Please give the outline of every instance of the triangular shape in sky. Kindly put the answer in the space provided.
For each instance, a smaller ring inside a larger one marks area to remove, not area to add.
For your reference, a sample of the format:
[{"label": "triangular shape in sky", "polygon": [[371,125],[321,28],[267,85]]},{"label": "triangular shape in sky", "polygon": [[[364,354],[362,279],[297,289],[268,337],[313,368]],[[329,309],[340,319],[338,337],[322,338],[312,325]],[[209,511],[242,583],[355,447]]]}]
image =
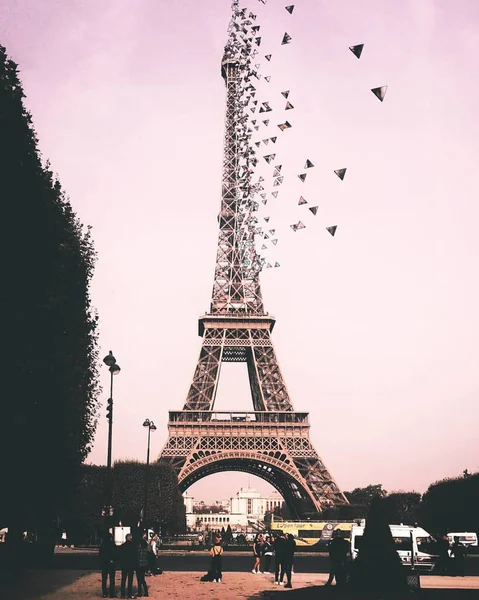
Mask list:
[{"label": "triangular shape in sky", "polygon": [[281,42],[282,45],[289,44],[292,38],[291,37],[286,31]]},{"label": "triangular shape in sky", "polygon": [[314,207],[309,207],[309,210],[313,213],[311,214],[316,215],[318,210],[318,206],[312,206]]},{"label": "triangular shape in sky", "polygon": [[292,14],[294,9],[294,5],[288,5],[290,6],[286,6],[285,9],[291,14]]},{"label": "triangular shape in sky", "polygon": [[334,236],[337,228],[336,224],[335,226],[326,227],[326,230],[333,236]]},{"label": "triangular shape in sky", "polygon": [[376,88],[371,89],[371,90],[376,97],[382,102],[384,99],[388,86],[384,86]]},{"label": "triangular shape in sky", "polygon": [[344,180],[345,174],[347,170],[347,168],[344,168],[336,170],[333,172],[342,180]]},{"label": "triangular shape in sky", "polygon": [[286,104],[285,110],[289,110],[294,108],[294,106],[288,101]]},{"label": "triangular shape in sky", "polygon": [[303,183],[304,183],[304,182],[306,178],[307,174],[299,174],[298,176]]},{"label": "triangular shape in sky", "polygon": [[307,203],[308,202],[304,199],[305,198],[301,196],[298,202],[298,205],[303,205]]},{"label": "triangular shape in sky", "polygon": [[350,46],[349,48],[352,53],[359,59],[363,50],[364,44],[360,44],[358,45]]},{"label": "triangular shape in sky", "polygon": [[289,95],[290,91],[288,90],[289,91],[284,91],[280,93],[287,99]]},{"label": "triangular shape in sky", "polygon": [[308,159],[307,159],[304,167],[305,169],[309,168],[314,167],[314,164]]}]

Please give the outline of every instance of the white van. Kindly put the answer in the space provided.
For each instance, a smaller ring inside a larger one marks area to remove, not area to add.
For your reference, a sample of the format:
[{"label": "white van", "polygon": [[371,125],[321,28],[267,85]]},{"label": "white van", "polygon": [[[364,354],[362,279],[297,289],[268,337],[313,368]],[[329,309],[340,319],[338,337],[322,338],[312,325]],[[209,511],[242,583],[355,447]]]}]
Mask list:
[{"label": "white van", "polygon": [[450,544],[454,543],[454,538],[459,536],[459,542],[467,547],[472,546],[478,547],[478,538],[476,533],[472,532],[452,532],[447,534]]},{"label": "white van", "polygon": [[[416,527],[405,525],[390,525],[391,534],[394,540],[396,549],[404,565],[411,566],[411,552],[413,549],[413,563],[414,567],[421,570],[430,571],[433,569],[439,557],[437,550],[437,543],[427,531],[420,527]],[[361,545],[364,531],[364,526],[354,525],[351,531],[351,557],[353,560],[356,558]]]}]

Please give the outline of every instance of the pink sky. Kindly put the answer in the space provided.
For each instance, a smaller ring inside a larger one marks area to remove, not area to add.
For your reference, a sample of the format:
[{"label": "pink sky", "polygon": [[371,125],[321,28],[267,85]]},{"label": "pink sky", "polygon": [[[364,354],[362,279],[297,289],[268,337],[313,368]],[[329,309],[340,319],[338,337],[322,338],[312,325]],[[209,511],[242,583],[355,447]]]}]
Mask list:
[{"label": "pink sky", "polygon": [[[241,3],[256,12],[262,29],[261,73],[272,76],[271,87],[261,83],[262,98],[274,105],[268,134],[281,136],[274,150],[286,173],[278,203],[265,210],[280,239],[275,256],[282,268],[262,272],[265,308],[277,318],[273,339],[295,409],[310,411],[312,442],[342,489],[381,482],[386,489],[425,489],[431,481],[478,469],[479,317],[478,251],[479,73],[479,4],[474,0],[328,0],[298,0],[293,16],[284,11],[285,1]],[[18,64],[44,159],[49,158],[83,223],[91,224],[99,257],[90,295],[100,315],[101,357],[112,348],[123,370],[115,380],[114,458],[146,458],[146,434],[141,425],[147,416],[159,427],[152,439],[152,454],[158,455],[167,436],[167,412],[183,407],[201,343],[197,333],[197,317],[208,309],[213,279],[220,197],[224,96],[220,67],[230,9],[229,0],[111,0],[97,1],[0,0],[0,41]],[[216,409],[251,409],[245,365],[224,364]],[[210,500],[233,495],[249,478],[235,473],[208,477],[190,488],[195,497]],[[90,462],[106,463],[107,423],[103,406]],[[296,203],[300,193],[320,209],[316,218]],[[316,163],[304,185],[297,179],[307,157]],[[284,114],[282,89],[290,89],[294,110]],[[358,42],[366,44],[359,62],[347,48]],[[389,85],[382,105],[369,89]],[[108,372],[102,364],[103,403],[108,396]],[[281,134],[275,125],[288,117],[294,128]],[[295,234],[288,225],[300,218],[308,225]],[[285,30],[294,38],[289,46],[279,44]],[[334,239],[324,229],[334,223],[339,227]],[[348,167],[343,183],[332,171]],[[268,65],[262,56],[270,51],[274,58]],[[267,490],[252,477],[251,485]]]}]

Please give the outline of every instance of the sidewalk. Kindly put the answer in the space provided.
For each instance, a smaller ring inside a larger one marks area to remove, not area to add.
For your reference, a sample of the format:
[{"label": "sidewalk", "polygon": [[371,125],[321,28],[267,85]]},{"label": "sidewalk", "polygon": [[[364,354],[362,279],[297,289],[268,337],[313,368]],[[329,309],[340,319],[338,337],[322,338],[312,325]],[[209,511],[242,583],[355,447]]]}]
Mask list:
[{"label": "sidewalk", "polygon": [[[273,599],[282,594],[287,594],[287,600],[322,600],[348,598],[333,588],[324,588],[328,574],[296,574],[293,578],[293,589],[289,590],[273,584],[273,575],[254,575],[250,573],[225,572],[222,584],[200,582],[200,577],[205,573],[193,572],[168,572],[160,576],[147,578],[151,598],[174,598],[178,600],[233,600],[238,599],[261,600]],[[101,597],[101,577],[100,572],[59,570],[34,570],[25,572],[25,577],[15,585],[11,583],[0,585],[0,597],[12,600],[86,600]],[[421,579],[422,590],[420,597],[429,600],[452,600],[461,599],[474,600],[479,598],[479,576],[469,577],[449,577],[429,576]],[[117,573],[117,597],[119,597],[119,573]],[[134,588],[136,592],[136,579]]]}]

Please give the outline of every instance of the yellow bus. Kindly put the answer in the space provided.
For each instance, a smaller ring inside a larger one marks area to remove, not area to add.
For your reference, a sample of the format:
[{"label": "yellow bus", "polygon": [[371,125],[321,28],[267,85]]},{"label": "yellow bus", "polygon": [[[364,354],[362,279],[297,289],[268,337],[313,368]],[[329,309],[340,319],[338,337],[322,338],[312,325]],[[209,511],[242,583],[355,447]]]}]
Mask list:
[{"label": "yellow bus", "polygon": [[318,521],[311,520],[303,521],[292,521],[281,520],[273,515],[271,522],[271,532],[273,533],[281,531],[286,534],[291,534],[294,536],[298,549],[303,549],[310,548],[314,550],[326,549],[328,544],[332,537],[333,531],[338,530],[341,532],[340,536],[350,541],[352,527],[359,523],[350,521],[328,521],[324,520]]}]

